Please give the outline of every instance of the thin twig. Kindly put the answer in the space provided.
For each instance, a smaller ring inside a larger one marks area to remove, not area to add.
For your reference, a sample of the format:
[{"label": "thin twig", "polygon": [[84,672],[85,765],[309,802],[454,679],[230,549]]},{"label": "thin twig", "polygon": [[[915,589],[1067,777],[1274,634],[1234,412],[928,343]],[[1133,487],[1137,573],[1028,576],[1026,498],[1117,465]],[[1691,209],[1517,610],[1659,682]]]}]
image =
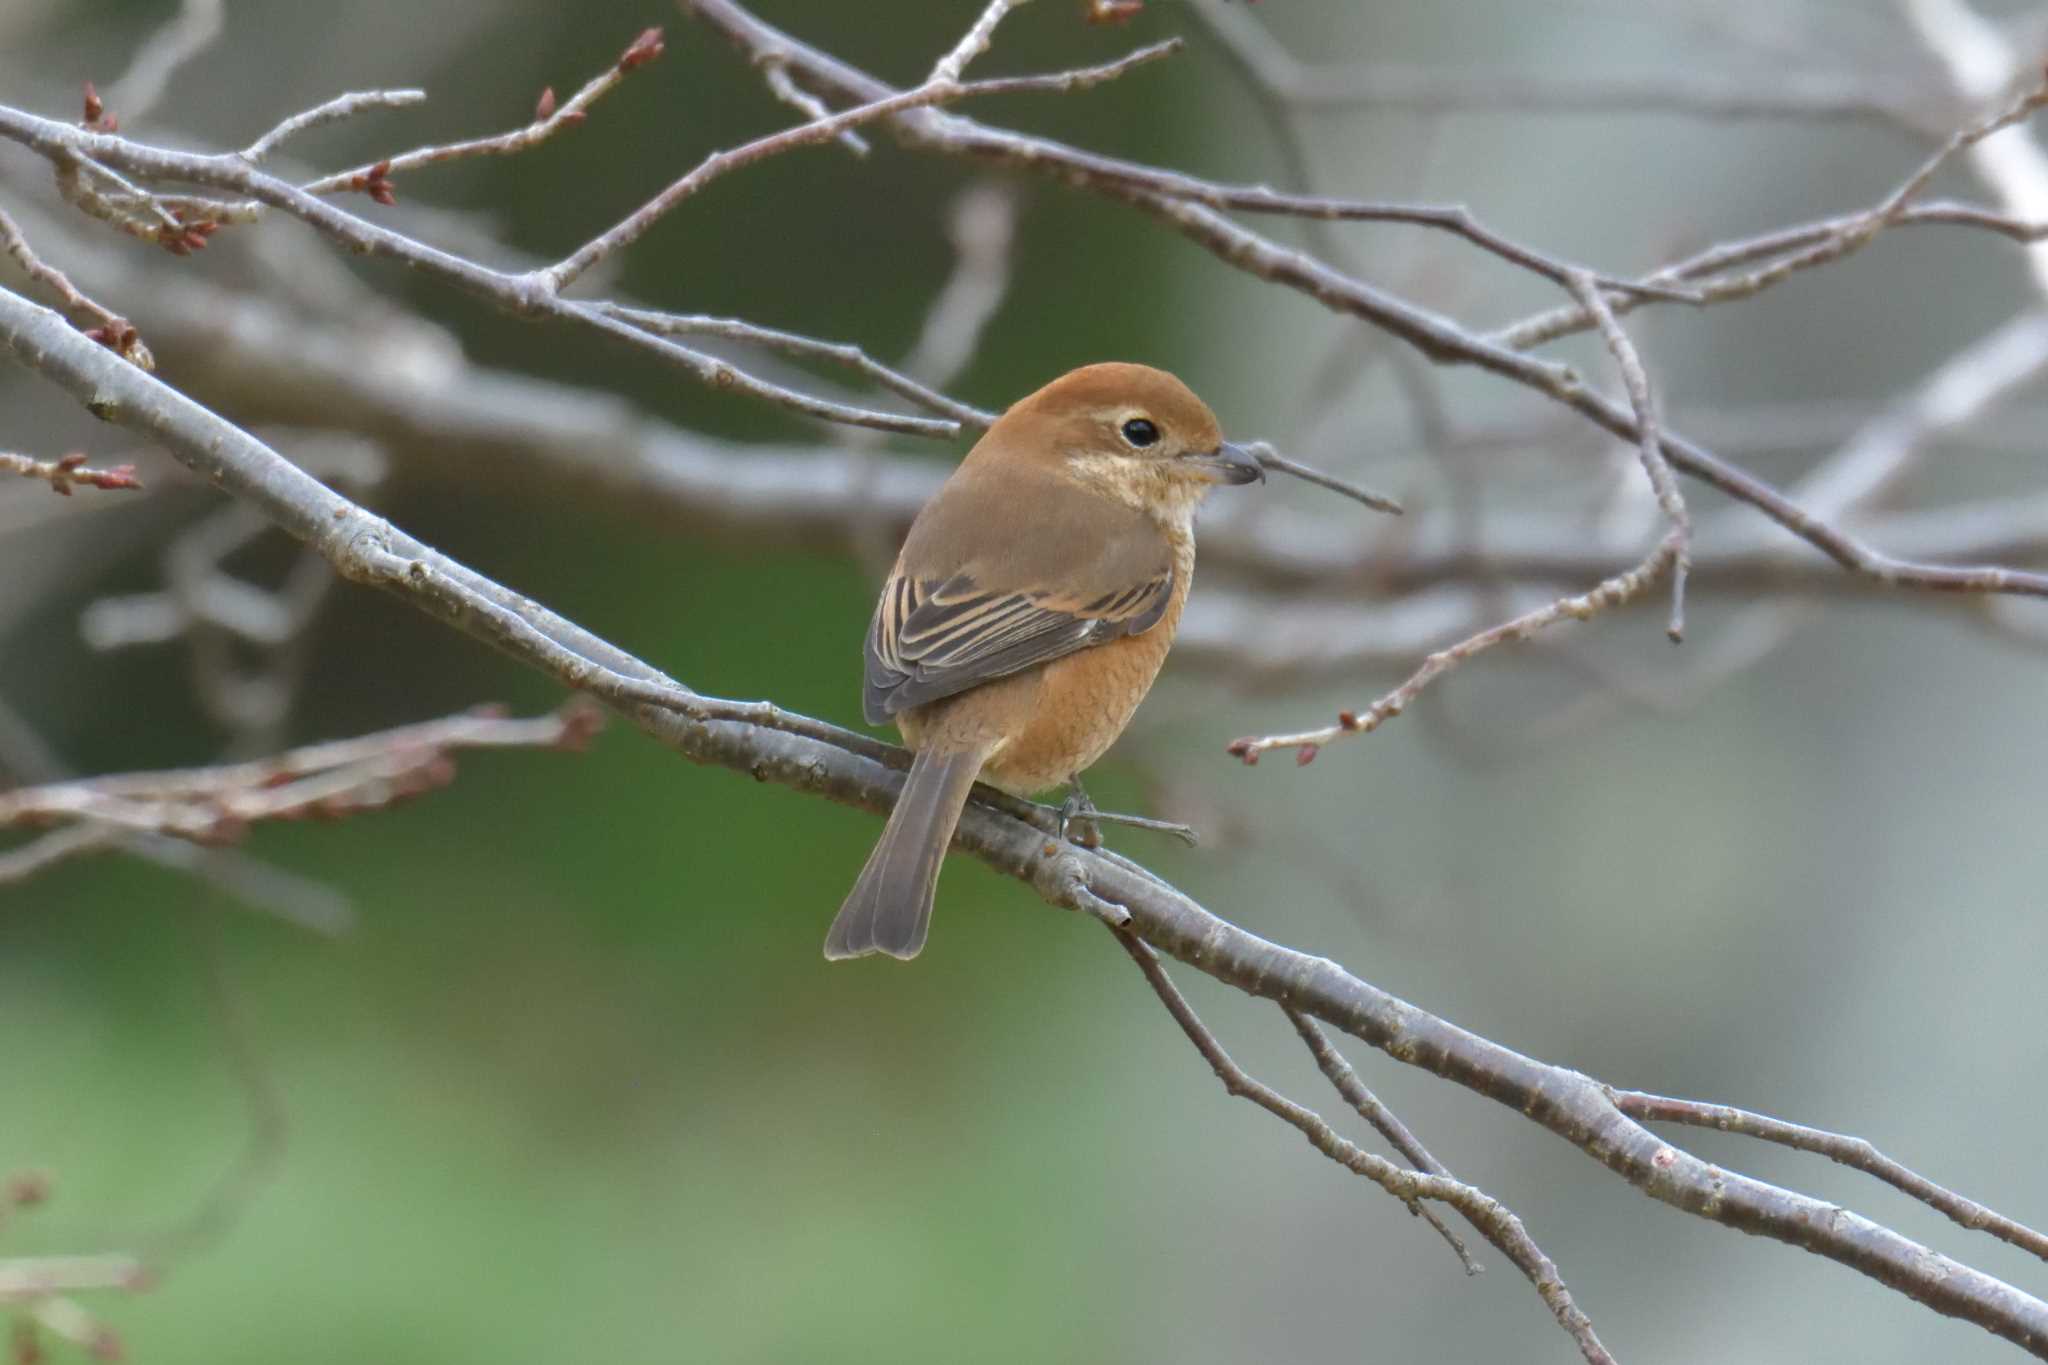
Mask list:
[{"label": "thin twig", "polygon": [[522,152],[586,121],[591,105],[615,88],[626,76],[660,56],[664,48],[658,28],[644,31],[609,68],[584,84],[569,100],[541,113],[523,127],[500,134],[411,150],[314,180],[304,187],[309,193],[326,194],[359,189],[373,193],[393,176],[434,164],[489,155],[508,155]]},{"label": "thin twig", "polygon": [[261,162],[287,140],[309,130],[348,119],[367,109],[394,109],[414,106],[427,100],[426,92],[418,88],[346,93],[315,107],[291,116],[258,138],[240,152],[241,157],[253,165]]},{"label": "thin twig", "polygon": [[1675,644],[1684,640],[1686,582],[1690,571],[1691,518],[1670,465],[1661,447],[1661,422],[1647,372],[1633,342],[1616,319],[1599,286],[1589,273],[1572,277],[1570,290],[1593,318],[1619,370],[1636,417],[1638,454],[1656,499],[1671,526],[1675,548],[1671,570],[1673,600],[1666,633]]},{"label": "thin twig", "polygon": [[[782,63],[772,61],[762,64],[763,81],[776,97],[813,120],[829,117],[831,112],[824,102],[797,84]],[[870,145],[862,135],[851,130],[839,133],[837,142],[856,157],[867,157],[871,151]]]},{"label": "thin twig", "polygon": [[33,250],[19,226],[4,210],[0,210],[0,244],[30,278],[45,288],[75,313],[83,313],[96,324],[85,333],[144,369],[154,369],[154,357],[133,326],[125,319],[79,290],[63,272],[45,262]]},{"label": "thin twig", "polygon": [[0,452],[0,472],[48,482],[55,493],[69,496],[73,487],[81,486],[113,490],[140,490],[142,485],[136,477],[135,465],[130,464],[107,468],[88,467],[85,455],[78,453],[69,454],[54,460],[37,460],[21,454]]},{"label": "thin twig", "polygon": [[[1499,258],[1564,286],[1576,275],[1587,273],[1584,268],[1513,241],[1485,226],[1463,205],[1406,204],[1280,193],[1261,186],[1225,185],[1148,167],[1090,157],[1087,174],[1105,184],[1123,182],[1160,195],[1209,207],[1332,222],[1387,222],[1429,227],[1450,233]],[[1686,285],[1652,278],[1635,281],[1594,273],[1600,287],[1643,300],[1700,303],[1698,291]]]},{"label": "thin twig", "polygon": [[1405,510],[1401,503],[1390,497],[1300,463],[1281,457],[1267,442],[1252,442],[1246,446],[1263,468],[1288,475],[1337,493],[1373,509],[1398,516],[1404,515]]},{"label": "thin twig", "polygon": [[[141,236],[140,220],[146,218],[160,232],[181,234],[185,228],[181,219],[154,196],[112,167],[86,153],[73,149],[58,164],[56,182],[61,195],[90,214],[117,221],[114,216],[123,212],[137,220],[134,225],[121,224],[125,230]],[[112,195],[93,189],[86,181],[93,176],[111,185]]]},{"label": "thin twig", "polygon": [[1155,951],[1132,932],[1111,927],[1118,942],[1138,966],[1164,1006],[1231,1095],[1244,1098],[1298,1129],[1319,1152],[1405,1202],[1426,1198],[1447,1203],[1480,1228],[1525,1275],[1589,1363],[1612,1365],[1613,1361],[1586,1315],[1576,1306],[1555,1265],[1528,1234],[1520,1219],[1511,1210],[1475,1187],[1444,1175],[1408,1171],[1344,1139],[1320,1115],[1290,1100],[1247,1073],[1233,1061],[1168,976]]},{"label": "thin twig", "polygon": [[[844,111],[760,137],[737,148],[714,153],[611,228],[539,274],[540,280],[553,292],[566,288],[594,265],[640,239],[675,208],[721,176],[791,150],[835,139],[841,132],[905,112],[987,95],[1036,91],[1061,92],[1097,84],[1176,51],[1181,44],[1171,41],[1146,47],[1116,61],[1093,67],[1046,75],[964,83],[939,73],[915,89],[891,94]],[[998,0],[988,13],[996,13],[1021,0]]]},{"label": "thin twig", "polygon": [[[1315,190],[1315,174],[1301,106],[1293,97],[1285,72],[1273,58],[1287,59],[1262,23],[1234,0],[1194,0],[1192,9],[1222,47],[1225,57],[1237,68],[1256,99],[1272,133],[1288,185],[1304,194]],[[1355,273],[1355,265],[1347,253],[1345,243],[1326,220],[1305,219],[1306,239],[1317,252]]]},{"label": "thin twig", "polygon": [[1558,599],[1538,609],[1482,631],[1429,655],[1407,680],[1372,703],[1363,712],[1341,711],[1335,724],[1314,730],[1235,739],[1226,750],[1251,766],[1268,750],[1283,748],[1296,750],[1298,764],[1311,763],[1324,745],[1343,738],[1369,733],[1405,710],[1437,678],[1476,655],[1504,643],[1528,640],[1538,632],[1565,620],[1583,621],[1627,604],[1660,579],[1671,568],[1682,548],[1678,531],[1674,530],[1640,563],[1583,593]]},{"label": "thin twig", "polygon": [[658,336],[710,336],[754,345],[801,358],[824,360],[853,369],[880,386],[925,408],[959,422],[965,430],[982,430],[993,424],[998,415],[955,400],[904,373],[872,359],[863,349],[850,343],[836,343],[734,319],[669,313],[604,302],[591,305],[609,316]]},{"label": "thin twig", "polygon": [[[86,831],[105,836],[114,850],[201,879],[236,901],[303,929],[331,937],[346,931],[354,921],[353,909],[345,897],[328,886],[266,864],[237,851],[203,847],[154,833],[115,830],[99,825],[71,825],[11,852],[23,862],[22,876],[51,864],[35,861],[56,851],[44,847],[65,836],[79,837]],[[57,783],[70,776],[56,755],[14,709],[0,697],[0,769],[13,782]],[[100,846],[90,840],[70,851],[85,852]]]},{"label": "thin twig", "polygon": [[[198,156],[148,149],[117,140],[112,154],[148,162],[152,176],[185,179],[233,190],[307,221],[351,249],[402,260],[427,273],[521,313],[569,321],[631,342],[716,388],[747,394],[823,420],[915,435],[951,437],[962,429],[955,420],[898,414],[817,398],[753,376],[739,367],[646,332],[605,314],[597,305],[563,298],[536,286],[532,277],[487,268],[343,211],[330,202],[249,165],[237,154]],[[103,139],[51,120],[14,121],[31,118],[0,107],[0,131],[36,129],[29,139],[57,161],[79,157],[78,138]]]},{"label": "thin twig", "polygon": [[[1315,1021],[1286,1005],[1282,1010],[1313,1055],[1323,1073],[1349,1105],[1405,1157],[1416,1170],[1450,1178],[1452,1173],[1432,1156],[1407,1127],[1360,1079],[1354,1069],[1329,1041]],[[1469,1276],[1480,1274],[1483,1268],[1474,1260],[1461,1238],[1429,1209],[1418,1202],[1410,1202],[1410,1211],[1429,1222],[1451,1247]],[[1482,1235],[1490,1235],[1490,1229],[1480,1223],[1474,1225]]]},{"label": "thin twig", "polygon": [[[1942,167],[1957,154],[2027,117],[2048,103],[2048,85],[2037,85],[1994,113],[1958,130],[1883,199],[1861,212],[1713,246],[1649,274],[1641,283],[1685,285],[1695,291],[1694,303],[1709,304],[1751,297],[1797,273],[1837,261],[1863,248],[1884,231],[1903,222],[1939,222],[1991,226],[2020,240],[2038,240],[2048,223],[2025,223],[1948,205],[1932,206],[1925,213],[1915,214],[1915,201]],[[1597,325],[1583,303],[1575,307],[1542,313],[1494,332],[1490,339],[1511,350],[1523,350]],[[1611,301],[1616,316],[1624,315],[1654,298],[1634,294]],[[1758,261],[1768,262],[1754,270],[1730,273]]]},{"label": "thin twig", "polygon": [[935,63],[927,79],[927,84],[951,84],[960,81],[968,64],[988,49],[996,26],[1013,10],[1028,0],[989,0],[980,16],[955,46]]},{"label": "thin twig", "polygon": [[69,819],[216,843],[236,836],[251,822],[308,816],[335,817],[383,807],[453,780],[452,751],[483,747],[581,747],[600,721],[588,704],[572,704],[556,714],[531,720],[510,720],[489,709],[439,721],[298,749],[256,762],[208,768],[114,775],[0,792],[0,827],[29,827]]},{"label": "thin twig", "polygon": [[1936,1210],[1964,1228],[1981,1231],[2048,1261],[2048,1236],[1935,1183],[1880,1152],[1865,1139],[1796,1124],[1738,1108],[1628,1090],[1609,1089],[1609,1094],[1620,1111],[1642,1122],[1661,1122],[1716,1129],[1820,1155],[1872,1176]]},{"label": "thin twig", "polygon": [[[1977,12],[1966,0],[1907,0],[1902,8],[1921,38],[1947,71],[1950,85],[1960,96],[1973,102],[1996,98],[2016,80],[2033,80],[2041,71],[2042,33],[2019,34]],[[1968,154],[1979,179],[1995,192],[2010,215],[2038,220],[2048,219],[2048,152],[2035,137],[2018,135],[1975,141]],[[2048,293],[2048,246],[2036,245],[2029,250],[2029,264],[2038,289]]]}]

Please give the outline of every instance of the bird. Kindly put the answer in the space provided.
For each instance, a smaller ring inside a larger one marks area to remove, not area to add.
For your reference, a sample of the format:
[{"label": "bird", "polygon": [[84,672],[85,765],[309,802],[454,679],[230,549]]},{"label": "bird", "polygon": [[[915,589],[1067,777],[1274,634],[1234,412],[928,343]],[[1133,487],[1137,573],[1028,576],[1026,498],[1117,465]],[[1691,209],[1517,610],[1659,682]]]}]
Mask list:
[{"label": "bird", "polygon": [[1101,363],[1075,369],[1014,403],[980,438],[915,519],[883,588],[865,637],[863,711],[870,725],[893,720],[914,755],[902,792],[870,857],[830,927],[823,952],[832,961],[879,953],[909,961],[926,943],[940,867],[976,779],[1017,797],[1069,786],[1069,809],[1091,810],[1077,780],[1121,735],[1153,683],[1175,636],[1194,572],[1196,509],[1214,486],[1264,482],[1264,468],[1247,448],[1226,441],[1211,409],[1174,375],[1136,363]]}]

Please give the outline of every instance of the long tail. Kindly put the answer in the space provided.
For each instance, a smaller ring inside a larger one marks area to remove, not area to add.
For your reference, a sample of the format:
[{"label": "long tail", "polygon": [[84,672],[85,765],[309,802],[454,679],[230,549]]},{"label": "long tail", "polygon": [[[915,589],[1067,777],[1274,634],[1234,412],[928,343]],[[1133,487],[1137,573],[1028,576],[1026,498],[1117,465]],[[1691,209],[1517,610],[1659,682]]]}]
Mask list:
[{"label": "long tail", "polygon": [[828,932],[824,947],[825,958],[837,960],[881,952],[905,961],[915,957],[925,945],[940,868],[970,790],[982,765],[983,754],[976,750],[940,752],[928,747],[916,754],[904,788],[876,846]]}]

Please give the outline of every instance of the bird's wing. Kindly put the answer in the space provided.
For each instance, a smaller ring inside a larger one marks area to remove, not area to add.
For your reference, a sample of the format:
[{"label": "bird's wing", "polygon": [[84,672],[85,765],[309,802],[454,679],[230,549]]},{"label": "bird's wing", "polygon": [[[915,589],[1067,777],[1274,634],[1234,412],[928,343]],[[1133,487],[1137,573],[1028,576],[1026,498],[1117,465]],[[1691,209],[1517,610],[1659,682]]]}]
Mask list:
[{"label": "bird's wing", "polygon": [[1174,596],[1174,558],[1158,530],[1146,521],[1095,542],[1075,555],[1031,553],[1005,571],[998,555],[972,555],[968,566],[943,576],[915,571],[915,535],[888,581],[869,627],[862,706],[869,724],[879,724],[900,710],[939,700],[1004,675],[1153,628]]}]

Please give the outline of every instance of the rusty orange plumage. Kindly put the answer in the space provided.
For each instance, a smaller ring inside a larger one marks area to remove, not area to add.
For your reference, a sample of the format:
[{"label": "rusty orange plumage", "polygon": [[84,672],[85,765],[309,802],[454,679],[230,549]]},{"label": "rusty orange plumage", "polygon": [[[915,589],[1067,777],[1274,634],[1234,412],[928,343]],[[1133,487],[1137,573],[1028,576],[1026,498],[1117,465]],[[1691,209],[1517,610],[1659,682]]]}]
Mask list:
[{"label": "rusty orange plumage", "polygon": [[1016,403],[985,434],[915,520],[877,607],[867,636],[864,709],[873,724],[893,718],[916,756],[896,809],[826,939],[827,958],[882,953],[908,960],[925,942],[939,868],[975,779],[1022,796],[1073,782],[1120,736],[1155,679],[1175,635],[1194,571],[1194,511],[1211,486],[1263,478],[1258,462],[1225,441],[1209,408],[1173,375],[1137,364],[1098,364],[1075,370]]}]

